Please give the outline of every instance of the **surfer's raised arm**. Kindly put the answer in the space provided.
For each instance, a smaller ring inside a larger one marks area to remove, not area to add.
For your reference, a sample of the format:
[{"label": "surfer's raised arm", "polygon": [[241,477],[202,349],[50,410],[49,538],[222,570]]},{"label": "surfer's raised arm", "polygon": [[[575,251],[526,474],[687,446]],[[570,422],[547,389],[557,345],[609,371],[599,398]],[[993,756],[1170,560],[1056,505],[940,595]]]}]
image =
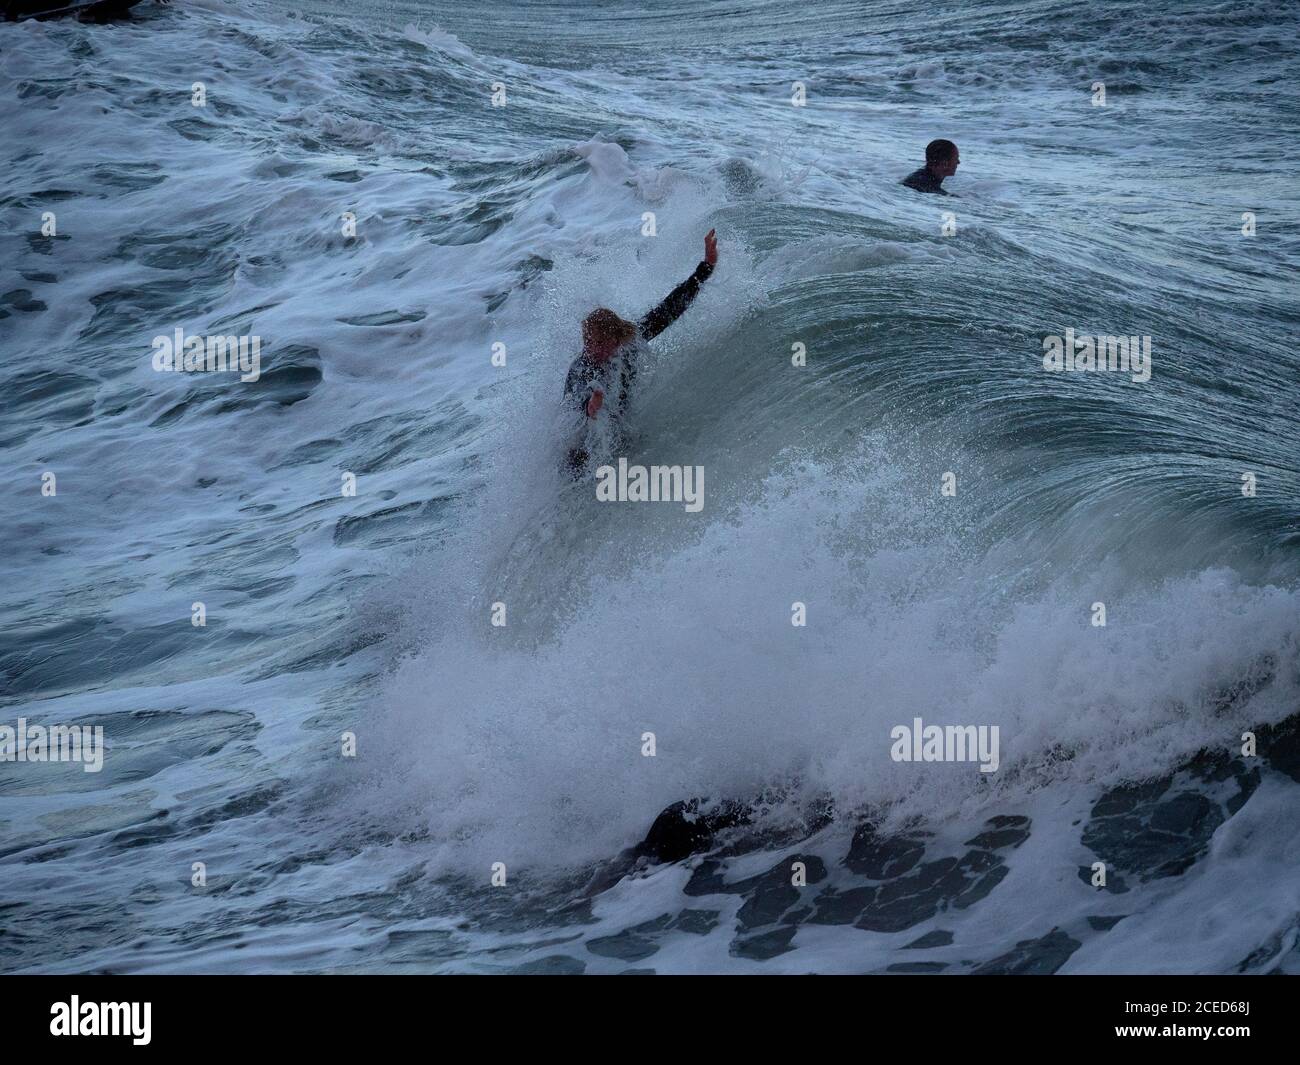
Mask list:
[{"label": "surfer's raised arm", "polygon": [[649,340],[658,335],[684,313],[698,293],[701,284],[711,276],[717,261],[717,246],[715,230],[711,229],[705,237],[705,256],[690,277],[679,285],[657,306],[639,322],[638,331],[642,338]]}]

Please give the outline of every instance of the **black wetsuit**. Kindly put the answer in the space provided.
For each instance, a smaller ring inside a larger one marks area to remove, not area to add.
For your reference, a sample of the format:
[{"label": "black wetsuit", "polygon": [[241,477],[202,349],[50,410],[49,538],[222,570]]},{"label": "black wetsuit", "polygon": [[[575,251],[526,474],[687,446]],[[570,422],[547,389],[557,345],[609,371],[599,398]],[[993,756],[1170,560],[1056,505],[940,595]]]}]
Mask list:
[{"label": "black wetsuit", "polygon": [[941,187],[943,178],[937,177],[926,167],[922,167],[903,179],[901,184],[920,192],[944,195],[950,195]]},{"label": "black wetsuit", "polygon": [[[605,394],[604,408],[615,418],[622,414],[627,404],[628,394],[636,375],[640,343],[625,344],[610,360],[595,364],[584,352],[573,361],[567,374],[564,389],[566,401],[573,403],[585,416],[587,404],[594,391],[599,390]],[[637,327],[638,340],[649,341],[662,332],[686,311],[698,293],[700,286],[713,273],[714,265],[701,261],[689,278],[680,284],[657,306],[641,319]]]}]

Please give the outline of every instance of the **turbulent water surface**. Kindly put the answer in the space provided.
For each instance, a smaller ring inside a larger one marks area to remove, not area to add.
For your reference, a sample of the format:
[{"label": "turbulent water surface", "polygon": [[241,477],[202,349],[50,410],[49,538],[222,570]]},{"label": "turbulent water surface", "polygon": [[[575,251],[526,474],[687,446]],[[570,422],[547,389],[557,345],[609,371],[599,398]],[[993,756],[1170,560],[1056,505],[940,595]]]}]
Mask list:
[{"label": "turbulent water surface", "polygon": [[[1295,7],[1264,2],[775,3],[383,3],[146,0],[129,22],[0,24],[0,405],[5,473],[1,720],[103,726],[104,768],[0,761],[0,969],[7,971],[943,972],[1300,971],[1300,487],[1296,275],[1300,262]],[[651,345],[621,450],[632,463],[703,465],[705,508],[601,503],[557,463],[573,429],[558,401],[582,316],[598,304],[640,316],[692,270],[715,227],[721,264],[685,317]],[[261,378],[154,371],[152,339],[175,331],[261,337]],[[1000,767],[893,761],[890,732],[915,720],[999,727]],[[1151,375],[1045,372],[1042,338],[1066,333],[1151,337]],[[898,185],[938,135],[958,142],[963,163],[943,200]]]}]

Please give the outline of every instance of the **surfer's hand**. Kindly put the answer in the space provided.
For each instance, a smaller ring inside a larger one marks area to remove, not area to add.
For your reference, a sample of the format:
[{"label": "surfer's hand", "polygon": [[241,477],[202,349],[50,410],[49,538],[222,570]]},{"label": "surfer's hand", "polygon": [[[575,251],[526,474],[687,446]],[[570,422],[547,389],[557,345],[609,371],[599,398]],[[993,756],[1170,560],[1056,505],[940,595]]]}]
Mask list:
[{"label": "surfer's hand", "polygon": [[586,412],[588,418],[595,418],[603,403],[604,395],[603,391],[599,390],[594,390],[587,403]]},{"label": "surfer's hand", "polygon": [[715,230],[711,229],[705,237],[705,261],[710,265],[715,265],[718,257],[716,236],[715,235]]}]

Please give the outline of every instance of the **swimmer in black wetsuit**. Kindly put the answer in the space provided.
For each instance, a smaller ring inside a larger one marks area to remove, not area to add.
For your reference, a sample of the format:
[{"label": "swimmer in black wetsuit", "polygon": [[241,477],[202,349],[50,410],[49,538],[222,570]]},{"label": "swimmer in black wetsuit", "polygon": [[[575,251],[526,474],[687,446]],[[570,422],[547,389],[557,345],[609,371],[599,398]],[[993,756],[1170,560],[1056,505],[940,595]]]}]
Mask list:
[{"label": "swimmer in black wetsuit", "polygon": [[929,143],[926,148],[926,165],[902,180],[902,184],[919,192],[946,195],[951,195],[941,187],[943,179],[955,173],[960,161],[957,146],[949,140],[938,139]]},{"label": "swimmer in black wetsuit", "polygon": [[[565,399],[583,413],[587,419],[594,419],[606,402],[606,394],[612,394],[608,405],[615,419],[623,413],[644,344],[658,335],[682,315],[694,300],[702,283],[711,276],[717,261],[717,245],[714,229],[705,236],[705,255],[690,277],[680,284],[657,306],[634,325],[607,308],[600,308],[590,313],[582,323],[583,351],[572,363],[567,374],[564,389]],[[574,447],[569,454],[569,466],[575,472],[580,471],[587,461],[587,454],[583,447]]]}]

